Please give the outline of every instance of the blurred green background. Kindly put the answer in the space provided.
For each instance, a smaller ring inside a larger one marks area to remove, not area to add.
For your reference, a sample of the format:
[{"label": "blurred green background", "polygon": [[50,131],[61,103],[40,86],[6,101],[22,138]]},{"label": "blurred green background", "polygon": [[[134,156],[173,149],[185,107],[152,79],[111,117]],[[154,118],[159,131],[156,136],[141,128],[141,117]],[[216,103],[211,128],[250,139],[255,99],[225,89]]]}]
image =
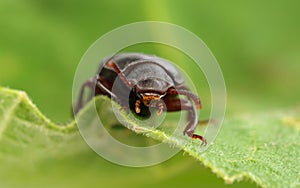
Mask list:
[{"label": "blurred green background", "polygon": [[[199,36],[204,41],[214,54],[218,61],[223,72],[226,83],[228,96],[227,105],[227,115],[248,112],[262,112],[268,109],[283,109],[299,105],[300,87],[300,23],[300,2],[295,0],[257,1],[181,1],[177,0],[161,1],[114,1],[44,0],[38,1],[0,0],[0,85],[16,89],[25,90],[44,114],[54,121],[62,124],[71,120],[72,82],[76,67],[84,53],[91,44],[102,35],[117,27],[130,23],[140,21],[164,21],[182,26]],[[145,187],[160,186],[166,186],[175,187],[180,185],[229,187],[209,171],[189,157],[180,154],[176,158],[152,169],[130,169],[113,165],[98,158],[106,166],[105,170],[116,171],[133,174],[130,179],[119,178],[120,182],[112,185],[134,186],[134,174],[146,172],[143,178]],[[105,182],[108,187],[114,178],[100,178],[96,180],[90,180],[86,174],[83,181],[98,183]],[[237,183],[231,187],[254,187],[249,183]],[[51,169],[45,174],[45,179],[51,176]],[[153,174],[158,174],[161,176],[150,181]],[[70,182],[66,180],[63,185],[68,186]],[[203,94],[204,98],[210,94]],[[149,173],[154,169],[154,173]]]}]

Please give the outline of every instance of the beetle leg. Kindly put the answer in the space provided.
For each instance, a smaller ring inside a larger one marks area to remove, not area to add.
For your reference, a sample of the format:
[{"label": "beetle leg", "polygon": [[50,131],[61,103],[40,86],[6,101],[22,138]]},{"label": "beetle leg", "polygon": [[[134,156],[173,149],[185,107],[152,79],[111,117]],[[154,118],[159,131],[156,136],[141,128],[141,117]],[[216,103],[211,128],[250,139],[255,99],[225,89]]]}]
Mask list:
[{"label": "beetle leg", "polygon": [[100,94],[108,95],[110,97],[117,101],[118,101],[117,98],[117,96],[113,93],[103,84],[106,81],[104,80],[103,80],[101,76],[98,75],[97,78],[96,86],[101,90],[100,93],[98,93],[96,92],[97,95]]},{"label": "beetle leg", "polygon": [[97,77],[92,78],[86,81],[82,86],[80,92],[78,101],[74,110],[75,114],[77,114],[84,104],[84,92],[86,87],[90,89],[91,91],[86,101],[90,101],[95,95],[106,95],[112,98],[116,101],[119,102],[119,101],[116,95],[109,90],[109,83],[104,80],[101,76],[97,75]]},{"label": "beetle leg", "polygon": [[184,134],[185,134],[192,138],[199,139],[202,141],[202,145],[206,145],[206,139],[202,136],[195,134],[194,133],[195,130],[198,124],[198,119],[196,116],[196,110],[193,106],[193,105],[190,101],[185,99],[181,99],[171,95],[168,96],[163,99],[167,108],[166,110],[169,112],[171,112],[183,110],[187,110],[188,112],[187,121],[188,121],[187,125],[184,130]]},{"label": "beetle leg", "polygon": [[201,102],[198,96],[187,90],[183,90],[172,88],[170,88],[167,92],[168,94],[175,95],[183,95],[187,97],[192,99],[196,105],[197,109],[201,109],[202,107]]},{"label": "beetle leg", "polygon": [[112,84],[108,81],[104,79],[100,76],[98,74],[97,79],[96,85],[97,87],[95,89],[95,95],[105,95],[113,99],[117,102],[122,105],[121,109],[126,110],[130,109],[129,108],[129,106],[123,103],[122,102],[111,90],[112,86]]},{"label": "beetle leg", "polygon": [[134,85],[128,81],[126,77],[115,62],[111,59],[106,63],[106,65],[107,67],[112,68],[114,69],[116,73],[120,76],[121,80],[129,87],[127,88],[130,88]]},{"label": "beetle leg", "polygon": [[76,115],[83,106],[84,94],[84,92],[85,88],[89,88],[91,91],[89,96],[88,99],[89,100],[93,97],[93,93],[94,79],[92,78],[88,80],[81,86],[81,87],[78,101],[75,107],[74,112]]}]

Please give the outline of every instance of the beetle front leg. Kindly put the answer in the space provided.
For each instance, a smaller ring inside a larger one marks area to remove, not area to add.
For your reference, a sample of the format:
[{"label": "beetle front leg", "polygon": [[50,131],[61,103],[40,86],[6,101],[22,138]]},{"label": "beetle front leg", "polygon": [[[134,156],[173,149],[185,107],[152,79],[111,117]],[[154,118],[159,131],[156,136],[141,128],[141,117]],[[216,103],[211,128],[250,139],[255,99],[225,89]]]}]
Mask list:
[{"label": "beetle front leg", "polygon": [[107,80],[98,75],[96,79],[96,82],[95,95],[105,95],[111,98],[117,102],[122,105],[121,109],[126,110],[130,107],[126,104],[125,104],[111,91],[113,86],[113,82],[112,84],[109,80]]},{"label": "beetle front leg", "polygon": [[[97,77],[91,78],[85,82],[82,86],[80,90],[79,98],[74,110],[74,111],[76,115],[79,111],[84,105],[84,96],[86,88],[87,88],[91,91],[90,92],[86,100],[86,101],[90,101],[95,95],[106,95],[118,101],[116,96],[105,86],[110,84],[105,81],[107,80],[103,80],[99,75]],[[104,82],[105,84],[105,85],[103,84]]]},{"label": "beetle front leg", "polygon": [[[168,94],[173,95],[183,95],[193,100],[197,108],[197,109],[201,109],[202,107],[201,101],[200,100],[198,96],[189,91],[185,89],[181,89],[169,88],[167,92]],[[184,88],[184,86],[181,86],[181,88]]]},{"label": "beetle front leg", "polygon": [[195,134],[194,133],[194,132],[197,127],[198,123],[198,119],[196,115],[196,110],[191,101],[183,99],[178,98],[171,95],[168,95],[164,100],[165,104],[167,109],[165,110],[168,112],[172,112],[177,111],[184,110],[188,111],[187,120],[188,122],[183,133],[187,135],[192,138],[199,139],[202,141],[202,145],[206,145],[207,144],[206,139],[202,136]]},{"label": "beetle front leg", "polygon": [[110,68],[113,68],[115,71],[120,77],[120,78],[128,88],[130,88],[134,85],[129,81],[128,81],[126,77],[117,64],[111,59],[107,62],[106,61],[106,66]]},{"label": "beetle front leg", "polygon": [[95,95],[106,95],[112,98],[117,101],[118,101],[118,100],[115,94],[111,91],[112,87],[112,83],[111,83],[108,81],[104,79],[100,76],[98,74],[96,81],[97,79],[96,86],[97,86],[95,91]]}]

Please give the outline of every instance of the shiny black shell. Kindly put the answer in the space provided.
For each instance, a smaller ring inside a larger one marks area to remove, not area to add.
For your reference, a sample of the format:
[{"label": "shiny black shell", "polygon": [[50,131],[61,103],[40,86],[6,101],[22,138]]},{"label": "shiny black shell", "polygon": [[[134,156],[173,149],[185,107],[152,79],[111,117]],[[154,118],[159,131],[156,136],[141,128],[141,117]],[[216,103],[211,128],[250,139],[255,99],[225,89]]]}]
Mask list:
[{"label": "shiny black shell", "polygon": [[[181,74],[179,70],[170,62],[162,58],[152,55],[145,54],[139,53],[121,53],[102,60],[98,73],[101,78],[105,80],[102,84],[118,97],[118,102],[126,106],[129,106],[131,110],[134,110],[134,103],[138,97],[138,93],[134,91],[129,89],[120,79],[114,69],[105,65],[111,59],[120,69],[120,70],[125,76],[128,81],[139,88],[140,91],[160,93],[161,94],[165,94],[169,88],[173,87],[175,88],[180,87],[184,85],[184,79]],[[150,115],[148,107],[141,104],[141,112],[140,116],[146,117]]]}]

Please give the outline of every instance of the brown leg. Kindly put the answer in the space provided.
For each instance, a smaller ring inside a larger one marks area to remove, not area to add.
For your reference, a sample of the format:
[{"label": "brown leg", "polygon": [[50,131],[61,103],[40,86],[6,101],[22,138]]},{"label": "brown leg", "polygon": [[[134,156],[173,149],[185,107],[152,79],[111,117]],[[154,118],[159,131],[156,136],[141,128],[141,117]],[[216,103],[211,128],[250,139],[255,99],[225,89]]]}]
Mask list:
[{"label": "brown leg", "polygon": [[132,83],[129,82],[126,77],[115,62],[113,60],[109,60],[106,64],[106,66],[114,69],[117,74],[118,72],[118,74],[123,82],[129,87],[127,88],[131,88],[133,86]]},{"label": "brown leg", "polygon": [[193,105],[189,100],[184,99],[180,99],[173,95],[168,95],[163,99],[164,101],[168,112],[171,112],[183,110],[187,110],[188,112],[187,120],[188,122],[186,127],[184,131],[184,134],[187,134],[189,137],[199,139],[202,141],[202,145],[206,145],[206,139],[200,135],[194,134],[194,132],[198,124],[197,118],[196,115],[196,110]]},{"label": "brown leg", "polygon": [[108,81],[104,79],[100,76],[98,74],[97,78],[96,87],[97,85],[95,92],[96,95],[107,95],[107,96],[112,98],[117,101],[118,101],[116,96],[115,94],[111,92],[112,87],[112,83],[111,83]]},{"label": "brown leg", "polygon": [[84,92],[85,88],[89,88],[90,90],[90,94],[88,98],[89,101],[93,96],[93,94],[94,88],[93,90],[94,84],[93,79],[90,79],[86,81],[82,86],[80,90],[79,98],[74,110],[74,112],[76,115],[83,106],[84,94]]},{"label": "brown leg", "polygon": [[[85,90],[87,87],[90,91],[90,92],[86,100],[85,101],[87,102],[91,100],[95,95],[106,95],[118,101],[116,96],[109,90],[111,87],[109,82],[103,79],[99,76],[97,76],[95,80],[95,78],[92,78],[86,81],[82,86],[80,91],[79,98],[77,104],[75,108],[75,113],[76,115],[79,111],[84,105],[84,98]],[[96,88],[95,86],[96,84]]]},{"label": "brown leg", "polygon": [[187,90],[178,89],[172,88],[170,88],[167,92],[168,94],[173,95],[183,95],[193,100],[196,105],[197,109],[201,109],[202,107],[201,102],[198,96],[194,94]]}]

